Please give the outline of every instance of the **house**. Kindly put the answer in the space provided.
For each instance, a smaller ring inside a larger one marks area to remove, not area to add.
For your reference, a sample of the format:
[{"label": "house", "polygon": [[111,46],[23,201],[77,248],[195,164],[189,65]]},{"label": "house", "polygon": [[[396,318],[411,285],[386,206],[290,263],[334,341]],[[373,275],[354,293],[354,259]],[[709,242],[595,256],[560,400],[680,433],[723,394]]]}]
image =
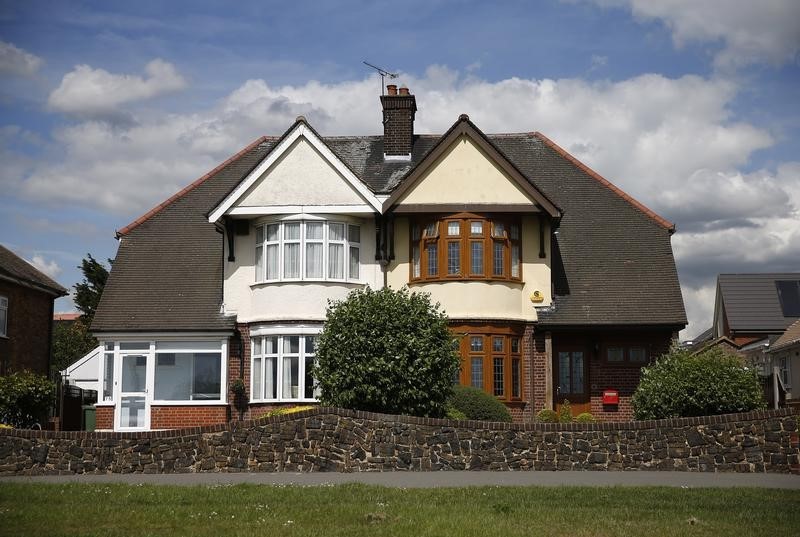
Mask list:
[{"label": "house", "polygon": [[769,348],[766,353],[772,366],[778,368],[780,379],[786,392],[786,398],[789,405],[794,401],[800,404],[800,320],[793,323]]},{"label": "house", "polygon": [[321,331],[328,300],[340,300],[360,285],[404,287],[429,293],[446,310],[459,341],[462,364],[459,382],[481,388],[507,404],[516,420],[531,420],[537,411],[570,401],[574,411],[590,411],[602,420],[630,418],[630,400],[643,366],[665,351],[687,323],[670,242],[675,227],[581,163],[541,133],[485,134],[464,114],[442,135],[415,135],[416,96],[390,85],[381,99],[384,135],[323,137],[301,116],[281,136],[261,138],[118,232],[119,249],[91,328],[103,351],[98,367],[101,390],[97,411],[97,428],[120,430],[154,429],[224,422],[232,416],[230,381],[243,378],[251,401],[244,416],[256,416],[273,406],[314,402],[317,396],[310,373],[316,335]]},{"label": "house", "polygon": [[53,309],[55,299],[67,295],[67,290],[8,249],[0,244],[0,376],[17,371],[28,370],[43,375],[49,375],[51,350]]}]

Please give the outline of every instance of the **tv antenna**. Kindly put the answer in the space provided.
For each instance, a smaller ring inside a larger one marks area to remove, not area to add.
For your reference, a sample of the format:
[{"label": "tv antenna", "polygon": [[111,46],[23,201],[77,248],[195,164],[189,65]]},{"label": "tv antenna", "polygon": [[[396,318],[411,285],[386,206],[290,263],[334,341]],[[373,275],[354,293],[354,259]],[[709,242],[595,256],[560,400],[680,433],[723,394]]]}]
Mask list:
[{"label": "tv antenna", "polygon": [[398,74],[390,72],[386,70],[372,64],[366,61],[362,62],[369,67],[374,69],[380,74],[381,78],[381,95],[384,95],[385,91],[384,78],[389,77],[390,79],[394,79],[398,77]]}]

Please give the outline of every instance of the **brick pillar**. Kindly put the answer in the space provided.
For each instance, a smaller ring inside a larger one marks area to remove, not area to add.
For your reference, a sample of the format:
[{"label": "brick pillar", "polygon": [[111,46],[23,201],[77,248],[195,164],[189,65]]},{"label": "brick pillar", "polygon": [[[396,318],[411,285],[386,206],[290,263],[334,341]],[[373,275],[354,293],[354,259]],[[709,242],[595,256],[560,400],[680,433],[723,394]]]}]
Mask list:
[{"label": "brick pillar", "polygon": [[235,379],[242,378],[247,388],[247,393],[249,398],[250,385],[251,347],[249,331],[249,325],[240,323],[235,327],[241,338],[241,356],[243,356],[243,368],[240,368],[240,351],[236,337],[231,337],[229,341],[228,368],[228,398],[231,416],[238,419],[239,411],[233,406],[234,396],[230,389],[230,385]]},{"label": "brick pillar", "polygon": [[[532,382],[533,386],[531,404],[529,405],[531,418],[532,420],[537,412],[546,407],[547,403],[546,397],[547,387],[546,377],[549,369],[547,366],[547,352],[545,336],[545,332],[534,331],[531,325],[529,338],[530,344],[530,350],[528,354],[531,362]],[[528,330],[526,327],[526,338],[528,338]]]}]

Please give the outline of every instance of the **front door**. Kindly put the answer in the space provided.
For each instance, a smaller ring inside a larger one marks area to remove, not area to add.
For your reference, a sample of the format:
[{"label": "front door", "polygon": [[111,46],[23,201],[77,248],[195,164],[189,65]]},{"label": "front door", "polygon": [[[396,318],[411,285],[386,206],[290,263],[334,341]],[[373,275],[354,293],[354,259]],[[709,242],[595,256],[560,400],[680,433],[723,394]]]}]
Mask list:
[{"label": "front door", "polygon": [[151,360],[148,353],[131,353],[119,355],[119,366],[120,376],[118,402],[116,409],[116,430],[145,430],[150,428],[150,407],[148,393],[148,375],[152,375],[151,368],[147,365]]},{"label": "front door", "polygon": [[569,401],[573,416],[590,411],[590,401],[587,383],[587,353],[582,349],[574,350],[559,350],[554,357],[555,365],[554,370],[555,376],[554,383],[556,387],[555,404],[557,412],[565,401]]}]

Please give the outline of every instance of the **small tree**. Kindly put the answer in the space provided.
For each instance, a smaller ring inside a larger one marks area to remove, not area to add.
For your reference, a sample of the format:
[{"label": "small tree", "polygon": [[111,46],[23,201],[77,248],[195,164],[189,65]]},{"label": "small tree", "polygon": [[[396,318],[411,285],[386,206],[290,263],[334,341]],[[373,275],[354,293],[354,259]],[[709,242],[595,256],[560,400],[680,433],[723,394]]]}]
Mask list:
[{"label": "small tree", "polygon": [[727,353],[718,347],[712,347],[697,354],[676,345],[652,366],[643,369],[640,383],[632,398],[635,419],[654,419],[698,416],[742,412],[764,408],[763,394],[756,370],[748,367],[740,357]]},{"label": "small tree", "polygon": [[326,405],[385,413],[440,417],[445,415],[447,402],[459,364],[445,314],[431,303],[428,294],[412,293],[404,288],[398,291],[387,288],[379,290],[367,288],[352,291],[346,300],[329,304],[327,318],[316,349],[317,363],[314,368],[314,375],[321,390],[321,402]]},{"label": "small tree", "polygon": [[[101,263],[94,259],[92,255],[87,253],[87,258],[83,259],[79,267],[83,274],[83,281],[74,286],[75,291],[74,300],[77,309],[82,312],[82,316],[88,327],[92,321],[109,274],[108,269]],[[112,260],[108,259],[109,265],[112,265]]]}]

